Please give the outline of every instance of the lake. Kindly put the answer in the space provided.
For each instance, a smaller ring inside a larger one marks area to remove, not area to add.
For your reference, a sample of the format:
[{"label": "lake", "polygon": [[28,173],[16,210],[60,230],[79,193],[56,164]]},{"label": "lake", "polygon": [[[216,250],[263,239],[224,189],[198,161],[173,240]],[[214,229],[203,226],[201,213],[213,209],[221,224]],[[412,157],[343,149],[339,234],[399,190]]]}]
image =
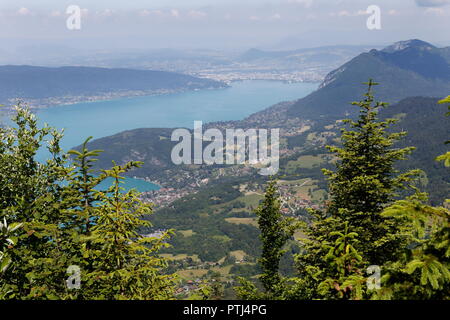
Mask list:
[{"label": "lake", "polygon": [[[59,129],[65,128],[65,134],[62,143],[62,147],[67,150],[80,144],[88,137],[100,138],[127,130],[139,128],[172,128],[185,127],[192,128],[195,120],[206,122],[216,121],[239,120],[282,101],[288,101],[302,98],[318,88],[318,83],[288,83],[277,81],[250,80],[246,81],[233,82],[231,87],[222,89],[194,91],[172,94],[136,97],[113,100],[92,102],[58,106],[40,110],[36,113],[39,120]],[[134,187],[141,191],[153,190],[159,187],[143,180],[127,179],[127,187]]]}]

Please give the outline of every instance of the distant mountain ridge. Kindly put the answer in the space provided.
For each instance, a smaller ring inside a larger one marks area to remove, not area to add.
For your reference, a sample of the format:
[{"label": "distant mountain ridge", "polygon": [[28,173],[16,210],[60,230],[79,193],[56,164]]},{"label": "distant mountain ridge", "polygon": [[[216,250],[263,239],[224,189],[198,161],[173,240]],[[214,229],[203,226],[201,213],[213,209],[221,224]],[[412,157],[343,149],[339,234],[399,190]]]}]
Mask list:
[{"label": "distant mountain ridge", "polygon": [[412,40],[400,41],[399,41],[381,50],[381,52],[390,53],[398,52],[402,51],[406,49],[414,48],[425,49],[436,49],[436,46],[433,45],[427,42],[417,39],[410,39]]},{"label": "distant mountain ridge", "polygon": [[277,59],[281,58],[294,59],[301,59],[319,62],[320,61],[338,61],[340,57],[344,57],[350,55],[355,55],[370,49],[368,46],[323,46],[325,47],[309,48],[292,50],[270,51],[262,50],[254,48],[250,49],[241,55],[238,59],[240,61],[246,62],[263,59]]},{"label": "distant mountain ridge", "polygon": [[440,97],[446,96],[450,91],[450,48],[438,48],[426,42],[419,40],[408,40],[399,42],[382,50],[374,50],[359,55],[339,68],[329,73],[317,91],[304,98],[299,100],[289,108],[287,115],[310,119],[318,119],[326,117],[333,118],[342,118],[353,110],[350,102],[361,96],[366,88],[362,83],[371,78],[380,83],[375,89],[377,99],[394,103],[411,96]]},{"label": "distant mountain ridge", "polygon": [[380,51],[374,51],[373,54],[377,55],[381,58],[402,69],[406,69],[411,70],[426,78],[436,79],[450,80],[450,55],[447,55],[447,50],[442,50],[426,42],[419,40],[410,40],[408,41],[401,41]]},{"label": "distant mountain ridge", "polygon": [[218,88],[226,86],[225,84],[214,80],[204,79],[182,74],[169,72],[128,69],[116,69],[89,67],[79,67],[75,66],[54,68],[48,67],[24,66],[10,66],[0,66],[0,101],[4,103],[9,99],[20,98],[25,99],[42,99],[69,96],[90,96],[129,91],[155,93],[166,90],[171,91],[213,88]]}]

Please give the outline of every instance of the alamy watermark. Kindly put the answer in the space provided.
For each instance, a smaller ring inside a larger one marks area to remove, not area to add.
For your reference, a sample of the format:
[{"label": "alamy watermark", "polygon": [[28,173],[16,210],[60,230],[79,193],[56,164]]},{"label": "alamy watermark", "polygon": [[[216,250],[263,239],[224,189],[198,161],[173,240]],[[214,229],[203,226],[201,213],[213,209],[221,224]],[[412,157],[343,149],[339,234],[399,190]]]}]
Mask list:
[{"label": "alamy watermark", "polygon": [[81,287],[81,270],[79,266],[75,265],[70,265],[72,266],[69,266],[66,272],[71,275],[66,279],[66,284],[68,289],[71,290],[76,289],[80,289]]},{"label": "alamy watermark", "polygon": [[[177,129],[172,132],[171,140],[180,142],[172,149],[171,156],[172,162],[177,165],[186,164],[204,164],[211,165],[215,164],[220,165],[225,164],[232,165],[236,164],[247,165],[260,168],[259,174],[266,176],[276,174],[279,169],[279,129],[270,129],[270,136],[268,129],[225,129],[225,139],[221,130],[215,128],[211,128],[203,132],[203,126],[202,121],[195,121],[194,124],[193,136],[188,129]],[[204,146],[205,142],[210,144]]]},{"label": "alamy watermark", "polygon": [[370,15],[367,20],[366,24],[368,29],[371,30],[381,30],[381,9],[379,6],[375,5],[371,5],[367,8],[366,13]]},{"label": "alamy watermark", "polygon": [[368,290],[377,290],[381,288],[381,270],[380,266],[376,265],[372,265],[367,268],[367,274],[371,275],[369,276],[368,277],[366,283]]},{"label": "alamy watermark", "polygon": [[72,30],[80,30],[81,28],[81,9],[79,6],[75,5],[71,5],[67,7],[66,12],[69,16],[66,21],[66,25],[67,29]]}]

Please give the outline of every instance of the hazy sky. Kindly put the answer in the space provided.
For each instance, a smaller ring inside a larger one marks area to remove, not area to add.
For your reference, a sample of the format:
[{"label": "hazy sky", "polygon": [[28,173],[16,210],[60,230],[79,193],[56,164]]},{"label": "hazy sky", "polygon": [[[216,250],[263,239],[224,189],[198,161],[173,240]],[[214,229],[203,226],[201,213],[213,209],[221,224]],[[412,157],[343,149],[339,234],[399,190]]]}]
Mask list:
[{"label": "hazy sky", "polygon": [[[19,46],[26,44],[40,44],[91,49],[164,48],[188,48],[241,49],[253,47],[268,48],[300,48],[340,44],[386,44],[400,40],[418,38],[440,45],[450,45],[450,0],[242,0],[119,0],[0,0],[0,37],[3,48]],[[66,26],[66,8],[70,5],[77,5],[82,9],[81,30],[68,30]],[[382,30],[368,30],[366,26],[367,15],[366,10],[369,5],[376,5],[381,8]]]}]

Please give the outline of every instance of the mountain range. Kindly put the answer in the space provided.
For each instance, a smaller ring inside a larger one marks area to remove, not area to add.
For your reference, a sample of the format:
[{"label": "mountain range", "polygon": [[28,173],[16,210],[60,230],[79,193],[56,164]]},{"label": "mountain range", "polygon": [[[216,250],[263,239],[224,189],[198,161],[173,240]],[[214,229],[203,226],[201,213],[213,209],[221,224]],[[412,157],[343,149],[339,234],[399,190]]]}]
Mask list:
[{"label": "mountain range", "polygon": [[342,64],[346,60],[360,53],[371,49],[367,46],[326,46],[322,47],[291,50],[281,51],[269,51],[252,48],[236,58],[237,61],[251,63],[259,62],[260,63],[267,63],[271,61],[286,62],[298,62],[320,65],[324,63],[331,65],[338,63]]},{"label": "mountain range", "polygon": [[376,97],[383,101],[394,103],[411,96],[444,97],[450,92],[450,48],[438,48],[426,42],[419,40],[409,40],[396,43],[382,50],[373,50],[359,55],[335,70],[329,73],[317,91],[304,98],[299,100],[289,108],[288,113],[289,117],[300,117],[310,119],[318,119],[323,118],[338,119],[351,113],[354,108],[349,104],[357,97],[361,97],[366,90],[366,86],[361,84],[372,79],[381,84],[375,88]]}]

